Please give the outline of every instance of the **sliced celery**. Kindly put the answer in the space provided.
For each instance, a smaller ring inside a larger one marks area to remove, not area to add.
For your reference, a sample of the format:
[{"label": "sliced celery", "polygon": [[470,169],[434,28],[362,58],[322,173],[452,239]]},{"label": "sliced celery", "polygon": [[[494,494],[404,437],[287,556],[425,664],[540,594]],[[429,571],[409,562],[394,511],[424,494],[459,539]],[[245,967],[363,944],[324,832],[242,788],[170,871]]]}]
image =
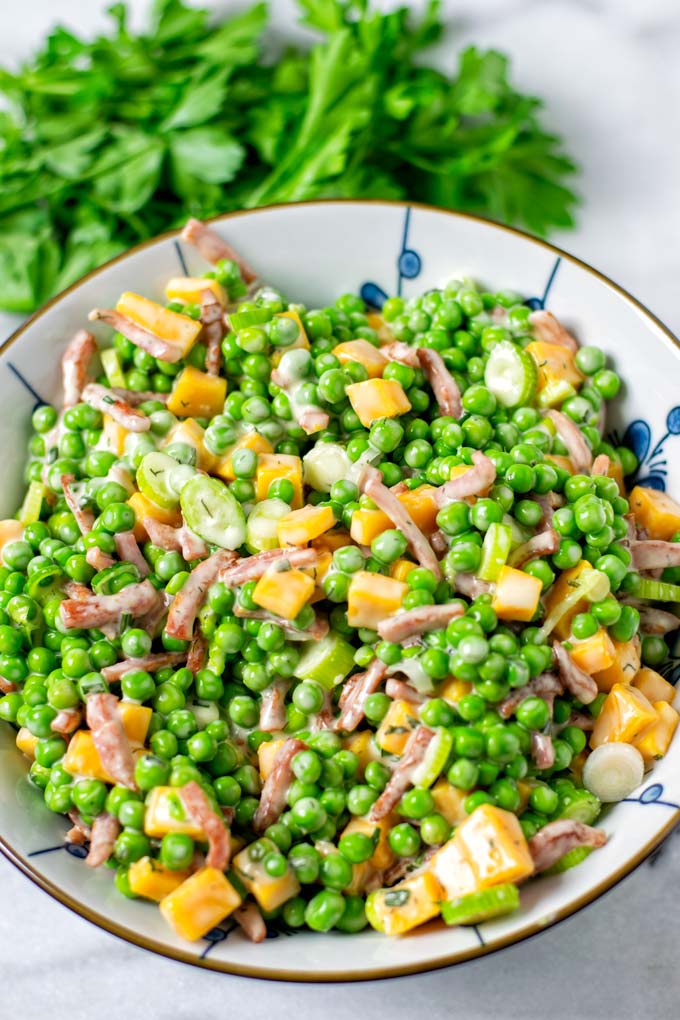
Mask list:
[{"label": "sliced celery", "polygon": [[547,870],[543,873],[546,875],[554,875],[559,874],[582,863],[590,854],[593,848],[586,846],[578,846],[569,851]]},{"label": "sliced celery", "polygon": [[635,597],[657,601],[680,603],[680,585],[673,584],[648,578],[643,578],[638,575],[630,575],[625,589]]},{"label": "sliced celery", "polygon": [[435,736],[430,742],[422,761],[413,772],[412,779],[413,784],[422,787],[430,787],[438,778],[444,769],[453,749],[453,735],[450,730],[440,726],[436,728]]},{"label": "sliced celery", "polygon": [[545,620],[538,632],[537,641],[544,641],[549,635],[562,617],[584,598],[591,602],[601,601],[610,594],[610,583],[606,574],[596,569],[586,570],[573,581],[570,593],[557,605]]},{"label": "sliced celery", "polygon": [[125,388],[126,383],[117,351],[113,348],[108,348],[100,352],[101,363],[110,386],[114,387]]},{"label": "sliced celery", "polygon": [[600,814],[602,807],[601,801],[593,794],[586,790],[579,789],[567,796],[564,800],[558,817],[577,821],[591,825],[596,821]]},{"label": "sliced celery", "polygon": [[227,549],[237,549],[244,543],[246,536],[246,519],[241,505],[223,482],[207,476],[196,474],[183,485],[180,496],[180,503],[183,516],[189,528],[206,542]]},{"label": "sliced celery", "polygon": [[331,631],[320,641],[305,642],[302,646],[302,654],[294,673],[297,679],[315,681],[329,691],[342,681],[350,672],[354,665],[354,648],[335,631]]},{"label": "sliced celery", "polygon": [[273,314],[269,309],[263,308],[255,308],[247,311],[231,313],[228,317],[230,327],[235,332],[245,328],[262,325],[271,320]]},{"label": "sliced celery", "polygon": [[261,501],[254,506],[248,517],[246,529],[246,547],[253,554],[279,547],[278,532],[278,524],[281,518],[290,513],[290,505],[281,499],[272,498]]},{"label": "sliced celery", "polygon": [[510,882],[478,892],[469,894],[454,900],[442,902],[441,907],[442,918],[447,925],[470,925],[480,923],[516,910],[520,904],[518,887]]},{"label": "sliced celery", "polygon": [[46,488],[42,481],[30,481],[19,515],[19,522],[24,525],[35,522],[39,520],[44,496],[46,492]]},{"label": "sliced celery", "polygon": [[492,523],[487,530],[482,547],[482,557],[480,566],[477,572],[478,577],[487,581],[496,581],[502,568],[506,563],[511,550],[512,542],[512,529],[507,525],[500,523]]}]

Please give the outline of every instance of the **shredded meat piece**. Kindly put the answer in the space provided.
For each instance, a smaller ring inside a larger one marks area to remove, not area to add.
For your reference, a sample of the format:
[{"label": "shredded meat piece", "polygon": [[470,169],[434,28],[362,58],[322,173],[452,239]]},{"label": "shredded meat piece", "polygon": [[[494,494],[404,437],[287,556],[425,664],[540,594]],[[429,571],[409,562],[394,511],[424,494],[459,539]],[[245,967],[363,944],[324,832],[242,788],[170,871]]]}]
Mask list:
[{"label": "shredded meat piece", "polygon": [[270,567],[283,568],[307,568],[316,566],[320,558],[319,550],[308,548],[283,549],[277,548],[256,554],[252,556],[240,559],[228,565],[220,571],[219,580],[232,587],[239,586],[251,580],[259,580]]},{"label": "shredded meat piece", "polygon": [[295,738],[288,738],[275,755],[272,769],[263,786],[259,804],[253,820],[253,828],[255,832],[260,833],[277,820],[286,807],[286,796],[290,785],[294,777],[291,764],[293,757],[307,746],[300,740]]},{"label": "shredded meat piece", "polygon": [[592,475],[597,475],[608,476],[611,465],[611,461],[609,456],[605,454],[599,454],[594,460],[592,465],[591,472]]},{"label": "shredded meat piece", "polygon": [[138,570],[142,577],[146,577],[150,572],[150,568],[138,544],[133,531],[120,532],[115,535],[115,542],[117,551],[119,558],[133,564]]},{"label": "shredded meat piece", "polygon": [[518,705],[529,696],[543,697],[552,709],[554,697],[563,693],[563,684],[555,673],[545,672],[533,678],[523,687],[514,690],[498,704],[497,709],[502,718],[506,719],[510,717]]},{"label": "shredded meat piece", "polygon": [[511,553],[508,561],[511,566],[519,568],[531,560],[544,556],[551,555],[559,550],[560,542],[560,537],[554,529],[548,528],[536,534],[526,542],[519,546]]},{"label": "shredded meat piece", "polygon": [[440,528],[434,531],[430,537],[430,543],[434,551],[437,556],[444,556],[447,552],[449,548],[448,538]]},{"label": "shredded meat piece", "polygon": [[597,697],[598,688],[594,679],[580,668],[574,661],[566,648],[558,641],[554,641],[552,646],[560,676],[565,686],[573,696],[584,704],[589,704]]},{"label": "shredded meat piece", "polygon": [[52,721],[51,728],[53,731],[62,735],[68,735],[78,728],[82,720],[82,715],[81,710],[74,708],[60,710]]},{"label": "shredded meat piece", "polygon": [[341,713],[333,726],[336,731],[353,732],[357,727],[364,717],[364,707],[367,697],[375,692],[386,675],[387,671],[387,665],[376,657],[371,662],[365,672],[356,674],[345,681],[339,701],[339,706]]},{"label": "shredded meat piece", "polygon": [[83,821],[78,811],[73,809],[68,812],[68,817],[73,823],[73,827],[67,831],[65,838],[66,842],[77,845],[82,845],[91,839],[92,833],[92,828]]},{"label": "shredded meat piece", "polygon": [[438,487],[436,494],[437,504],[441,508],[456,500],[462,500],[471,496],[477,496],[485,494],[495,481],[496,475],[496,468],[492,460],[480,451],[476,449],[472,455],[473,464],[468,470]]},{"label": "shredded meat piece", "polygon": [[420,725],[411,734],[406,745],[402,756],[397,764],[387,785],[380,796],[374,804],[369,817],[371,821],[378,821],[386,816],[394,808],[413,781],[413,776],[418,766],[423,760],[430,744],[435,735],[434,731],[426,726]]},{"label": "shredded meat piece", "polygon": [[170,608],[166,625],[166,632],[173,637],[185,640],[191,640],[195,620],[209,587],[217,580],[219,573],[227,568],[235,559],[235,555],[232,551],[220,549],[194,568],[175,598]]},{"label": "shredded meat piece", "polygon": [[231,855],[231,839],[229,831],[224,823],[224,819],[214,811],[205,793],[198,783],[192,780],[181,787],[177,791],[187,813],[202,829],[208,841],[209,848],[206,860],[207,866],[223,871],[227,868]]},{"label": "shredded meat piece", "polygon": [[285,709],[285,698],[291,682],[285,679],[279,679],[270,684],[261,694],[259,729],[264,732],[274,732],[285,729],[287,719]]},{"label": "shredded meat piece", "polygon": [[263,918],[256,904],[252,902],[245,902],[233,912],[232,916],[242,929],[245,935],[254,943],[259,943],[266,939],[267,935],[267,929]]},{"label": "shredded meat piece", "polygon": [[120,824],[115,816],[105,812],[94,818],[91,831],[91,839],[89,851],[84,863],[92,868],[99,867],[107,861],[113,851],[114,845],[121,828]]},{"label": "shredded meat piece", "polygon": [[160,597],[150,582],[146,581],[129,585],[113,595],[94,595],[86,588],[87,596],[83,598],[69,598],[60,604],[60,614],[63,625],[68,629],[76,628],[80,629],[101,628],[108,623],[119,623],[122,614],[129,613],[134,617],[140,616],[155,607]]},{"label": "shredded meat piece", "polygon": [[418,359],[432,389],[442,415],[451,416],[457,420],[462,416],[463,410],[460,390],[455,380],[449,371],[442,357],[436,350],[428,348],[417,348]]},{"label": "shredded meat piece", "polygon": [[165,617],[168,608],[175,597],[164,590],[158,593],[158,598],[156,602],[150,610],[138,619],[138,626],[147,631],[152,638],[158,635],[160,625]]},{"label": "shredded meat piece", "polygon": [[152,673],[169,666],[178,667],[186,661],[187,652],[161,652],[153,653],[137,658],[129,658],[102,668],[101,672],[105,680],[110,683],[118,681],[127,674],[139,670]]},{"label": "shredded meat piece", "polygon": [[420,368],[420,363],[417,349],[401,341],[394,341],[380,346],[381,352],[390,360],[406,365],[412,368]]},{"label": "shredded meat piece", "polygon": [[166,404],[168,400],[169,394],[167,393],[152,391],[143,391],[131,390],[126,388],[110,386],[110,392],[123,401],[133,407],[136,407],[146,402],[155,401]]},{"label": "shredded meat piece", "polygon": [[426,538],[404,506],[394,494],[384,485],[380,471],[371,465],[365,465],[359,481],[359,487],[390,519],[396,528],[401,531],[408,541],[412,553],[421,566],[431,571],[439,580],[442,576],[439,561]]},{"label": "shredded meat piece", "polygon": [[316,732],[333,727],[335,721],[334,716],[334,712],[333,695],[331,691],[325,691],[322,707],[318,713],[310,718],[309,728],[311,732]]},{"label": "shredded meat piece", "polygon": [[127,338],[135,345],[160,360],[170,363],[175,363],[183,357],[180,346],[164,339],[114,309],[107,309],[95,308],[88,315],[89,321],[102,321]]},{"label": "shredded meat piece", "polygon": [[87,563],[98,572],[108,568],[116,562],[113,557],[105,553],[97,547],[93,546],[88,549],[85,555]]},{"label": "shredded meat piece", "polygon": [[536,310],[529,315],[529,322],[533,328],[536,336],[541,341],[566,347],[573,353],[578,352],[578,341],[566,330],[552,313],[545,310]]},{"label": "shredded meat piece", "polygon": [[457,572],[452,581],[453,586],[456,592],[471,599],[477,598],[480,594],[486,594],[493,591],[494,587],[493,583],[478,578],[473,574],[465,572]]},{"label": "shredded meat piece", "polygon": [[204,666],[208,650],[208,643],[198,628],[192,639],[190,647],[188,651],[186,664],[188,668],[195,676]]},{"label": "shredded meat piece", "polygon": [[640,571],[645,571],[680,566],[680,543],[657,540],[648,540],[646,541],[631,541],[630,546],[633,568]]},{"label": "shredded meat piece", "polygon": [[444,629],[450,621],[462,615],[465,610],[465,606],[459,602],[421,606],[412,610],[404,611],[398,613],[381,621],[378,625],[378,634],[384,640],[399,643],[410,637],[434,630]]},{"label": "shredded meat piece", "polygon": [[566,447],[570,458],[576,472],[582,474],[590,474],[593,462],[592,451],[579,427],[568,417],[560,411],[552,409],[546,412],[546,417],[550,418],[555,426],[558,435]]},{"label": "shredded meat piece", "polygon": [[92,593],[88,587],[78,582],[69,579],[64,585],[64,591],[70,599],[73,599],[79,601],[86,601],[92,597]]},{"label": "shredded meat piece", "polygon": [[567,726],[574,726],[586,732],[592,731],[596,722],[593,717],[584,713],[574,710],[573,709],[565,723],[558,726],[553,726],[553,732],[558,733]]},{"label": "shredded meat piece", "polygon": [[539,830],[528,842],[530,852],[534,862],[535,872],[539,873],[549,868],[575,847],[581,846],[602,847],[608,840],[603,830],[592,827],[578,821],[567,819],[560,819],[549,823]]},{"label": "shredded meat piece", "polygon": [[224,259],[232,261],[238,265],[243,279],[245,283],[252,283],[257,279],[257,275],[250,267],[216,231],[196,218],[190,218],[182,231],[181,238],[195,247],[203,257],[207,261],[214,265]]},{"label": "shredded meat piece", "polygon": [[553,491],[546,494],[532,494],[532,499],[540,505],[543,515],[541,525],[543,531],[552,529],[553,519],[555,510],[564,503],[563,497]]},{"label": "shredded meat piece", "polygon": [[405,681],[401,680],[394,676],[390,676],[385,685],[385,693],[394,700],[404,700],[417,705],[425,703],[428,699],[425,695],[420,694],[415,688]]},{"label": "shredded meat piece", "polygon": [[18,688],[17,685],[0,675],[0,691],[4,694],[15,692]]},{"label": "shredded meat piece", "polygon": [[236,603],[233,614],[240,618],[249,619],[255,619],[273,623],[280,627],[289,641],[299,641],[320,640],[329,632],[329,624],[326,617],[317,615],[312,625],[304,630],[297,629],[290,620],[276,615],[265,610],[245,610]]},{"label": "shredded meat piece", "polygon": [[555,753],[551,735],[537,731],[532,731],[531,736],[531,752],[535,764],[538,769],[546,769],[551,768],[554,763],[555,757]]},{"label": "shredded meat piece", "polygon": [[119,709],[119,701],[114,695],[107,693],[97,693],[88,695],[86,705],[86,718],[95,746],[105,770],[119,784],[133,790],[137,789],[134,777],[134,760],[129,740],[124,729]]},{"label": "shredded meat piece", "polygon": [[317,409],[312,407],[308,407],[301,411],[297,419],[299,426],[304,430],[307,435],[311,435],[317,432],[327,428],[330,420],[329,415],[321,409]]},{"label": "shredded meat piece", "polygon": [[121,425],[126,430],[137,433],[149,431],[151,423],[150,418],[122,399],[107,387],[96,383],[89,383],[82,392],[82,400],[90,406],[109,416]]},{"label": "shredded meat piece", "polygon": [[76,478],[71,474],[63,474],[61,480],[63,494],[68,507],[74,517],[82,535],[86,535],[92,530],[94,523],[94,516],[92,512],[86,509],[81,508],[78,498],[71,487]]},{"label": "shredded meat piece", "polygon": [[190,562],[194,560],[208,557],[209,549],[205,542],[185,525],[177,528],[162,523],[153,518],[147,516],[142,519],[142,524],[148,535],[150,540],[154,545],[167,551],[176,551],[181,553],[184,559]]},{"label": "shredded meat piece", "polygon": [[212,290],[207,287],[201,291],[201,322],[203,326],[202,339],[206,346],[205,370],[210,375],[215,376],[219,375],[222,358],[222,351],[221,344],[226,332],[223,315],[224,309]]},{"label": "shredded meat piece", "polygon": [[89,366],[92,359],[97,350],[97,345],[94,337],[87,331],[82,329],[77,332],[69,343],[62,357],[62,364],[63,404],[65,410],[80,402],[82,392],[86,385]]}]

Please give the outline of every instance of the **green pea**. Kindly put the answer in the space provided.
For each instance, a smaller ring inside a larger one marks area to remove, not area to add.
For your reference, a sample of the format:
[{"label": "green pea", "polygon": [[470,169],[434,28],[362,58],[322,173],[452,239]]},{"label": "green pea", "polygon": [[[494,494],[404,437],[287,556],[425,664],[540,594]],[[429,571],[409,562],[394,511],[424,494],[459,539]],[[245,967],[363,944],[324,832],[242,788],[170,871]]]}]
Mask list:
[{"label": "green pea", "polygon": [[613,639],[620,642],[626,642],[631,641],[639,629],[640,623],[640,615],[638,610],[634,606],[623,605],[620,617],[614,624],[609,627],[609,632]]},{"label": "green pea", "polygon": [[534,696],[530,696],[523,700],[516,709],[516,717],[518,721],[529,730],[542,730],[548,723],[550,719],[550,710],[544,699]]},{"label": "green pea", "polygon": [[135,770],[135,781],[140,791],[150,791],[153,787],[167,784],[170,773],[169,763],[163,759],[149,754],[145,754],[136,759]]},{"label": "green pea", "polygon": [[418,787],[414,787],[403,795],[398,806],[398,813],[407,818],[419,820],[432,813],[435,806],[434,798],[429,790]]},{"label": "green pea", "polygon": [[291,765],[294,774],[301,782],[308,783],[316,783],[321,776],[322,764],[317,754],[310,750],[306,750],[297,753],[292,760]]},{"label": "green pea", "polygon": [[353,871],[352,864],[340,853],[331,853],[321,859],[319,878],[322,884],[330,889],[341,891],[351,884],[353,876]]},{"label": "green pea", "polygon": [[377,692],[367,697],[364,706],[364,711],[367,719],[374,724],[379,724],[387,713],[391,704],[391,700],[387,695],[382,692]]},{"label": "green pea", "polygon": [[393,852],[401,857],[412,857],[416,855],[420,849],[421,841],[418,830],[408,823],[399,823],[390,830],[388,838],[389,845]]},{"label": "green pea", "polygon": [[351,815],[364,815],[368,813],[378,796],[378,792],[367,785],[357,784],[348,791],[347,802],[347,807]]},{"label": "green pea", "polygon": [[318,893],[309,901],[305,910],[305,922],[311,930],[321,932],[329,932],[341,919],[345,910],[345,898],[338,892],[327,888]]},{"label": "green pea", "polygon": [[548,816],[552,814],[557,810],[559,802],[558,794],[552,789],[545,785],[537,785],[531,791],[529,797],[529,805],[534,811]]}]

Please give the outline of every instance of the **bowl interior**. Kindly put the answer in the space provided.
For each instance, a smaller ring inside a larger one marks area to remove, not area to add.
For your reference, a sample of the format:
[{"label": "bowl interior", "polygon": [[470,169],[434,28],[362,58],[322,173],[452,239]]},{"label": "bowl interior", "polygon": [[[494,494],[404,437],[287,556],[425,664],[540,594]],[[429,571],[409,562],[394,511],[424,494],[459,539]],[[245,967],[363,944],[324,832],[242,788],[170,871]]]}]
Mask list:
[{"label": "bowl interior", "polygon": [[[326,304],[342,292],[359,292],[376,307],[390,294],[411,296],[460,276],[471,277],[492,289],[518,290],[535,307],[548,306],[583,342],[602,346],[626,382],[606,428],[619,442],[625,434],[641,461],[639,476],[644,483],[680,494],[680,464],[674,455],[680,448],[680,407],[675,407],[678,344],[652,315],[612,283],[572,257],[521,233],[470,217],[397,203],[323,202],[238,213],[218,220],[215,226],[261,275],[291,298],[313,306]],[[82,864],[78,848],[63,849],[64,820],[48,811],[26,778],[24,761],[15,748],[11,728],[0,726],[0,847],[39,885],[94,922],[145,947],[187,961],[230,972],[296,980],[348,980],[421,971],[479,955],[539,931],[594,899],[649,854],[680,817],[680,744],[677,740],[636,793],[607,813],[604,823],[610,841],[581,868],[525,886],[519,914],[479,926],[447,930],[436,922],[408,938],[387,939],[369,931],[350,938],[337,933],[322,936],[272,929],[266,943],[253,947],[228,920],[195,945],[177,940],[152,905],[120,897],[107,870],[92,872]],[[0,515],[11,517],[22,495],[22,474],[30,416],[37,403],[60,400],[59,356],[72,333],[85,324],[91,307],[112,305],[126,288],[160,300],[169,276],[205,271],[205,264],[194,250],[170,235],[142,246],[97,271],[38,313],[0,352],[0,468],[5,483],[0,494]],[[668,668],[673,681],[679,659],[675,656]]]}]

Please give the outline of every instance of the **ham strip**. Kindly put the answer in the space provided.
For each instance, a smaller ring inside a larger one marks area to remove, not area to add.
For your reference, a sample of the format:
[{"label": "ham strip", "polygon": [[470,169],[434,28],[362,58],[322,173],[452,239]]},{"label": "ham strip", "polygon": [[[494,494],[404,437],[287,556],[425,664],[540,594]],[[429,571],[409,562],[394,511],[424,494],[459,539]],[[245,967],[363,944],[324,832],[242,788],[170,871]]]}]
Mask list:
[{"label": "ham strip", "polygon": [[471,599],[475,599],[480,595],[489,593],[493,591],[494,587],[493,583],[478,578],[473,574],[465,572],[457,572],[452,581],[453,586],[456,592],[465,596]]},{"label": "ham strip", "polygon": [[73,822],[73,826],[66,834],[65,838],[67,842],[78,845],[82,845],[91,839],[92,833],[92,828],[84,822],[77,810],[73,809],[68,812],[69,819]]},{"label": "ham strip", "polygon": [[286,638],[290,641],[298,641],[321,640],[329,632],[329,623],[325,617],[317,615],[314,622],[309,628],[302,630],[295,627],[292,621],[264,610],[245,610],[236,603],[234,610],[234,615],[240,618],[253,619],[274,623],[283,630]]},{"label": "ham strip", "polygon": [[394,494],[384,485],[380,471],[371,465],[365,465],[359,483],[360,488],[392,522],[397,529],[403,533],[415,558],[423,568],[429,569],[439,580],[442,576],[439,561],[426,538],[404,506]]},{"label": "ham strip", "polygon": [[597,475],[608,476],[611,465],[611,460],[609,456],[605,454],[600,454],[594,458],[591,470],[591,475]]},{"label": "ham strip", "polygon": [[493,484],[496,478],[496,468],[492,460],[480,451],[476,449],[472,455],[473,464],[468,470],[445,483],[436,490],[436,496],[437,504],[440,508],[455,500],[462,500],[472,496],[484,495]]},{"label": "ham strip", "polygon": [[533,327],[535,336],[541,341],[566,347],[573,353],[578,352],[578,341],[566,330],[552,313],[545,310],[536,310],[529,315],[529,323]]},{"label": "ham strip", "polygon": [[115,542],[118,555],[120,559],[132,563],[138,570],[142,577],[146,577],[150,572],[150,568],[139,547],[133,531],[120,532],[115,535]]},{"label": "ham strip", "polygon": [[100,384],[90,383],[83,389],[82,398],[85,403],[101,412],[108,415],[124,428],[131,432],[138,433],[148,431],[151,425],[150,418],[115,394],[112,390]]},{"label": "ham strip", "polygon": [[182,588],[175,597],[169,611],[166,630],[169,635],[178,639],[191,640],[195,620],[208,589],[218,579],[218,574],[233,562],[235,555],[232,551],[220,549],[194,568]]},{"label": "ham strip", "polygon": [[404,700],[412,704],[419,705],[424,703],[428,700],[427,696],[421,694],[408,683],[393,676],[386,681],[385,689],[385,693],[394,700]]},{"label": "ham strip", "polygon": [[546,494],[539,494],[533,493],[531,497],[541,508],[543,515],[541,525],[541,530],[547,530],[552,528],[554,515],[554,511],[564,503],[564,498],[555,492],[550,492]]},{"label": "ham strip", "polygon": [[148,516],[143,518],[142,524],[147,533],[152,544],[167,551],[175,551],[180,552],[184,559],[190,561],[207,557],[209,552],[208,545],[185,525],[178,528],[160,522]]},{"label": "ham strip", "polygon": [[250,267],[223,239],[217,232],[196,218],[190,218],[180,234],[181,238],[195,247],[206,261],[214,265],[221,260],[229,260],[238,264],[244,283],[253,283],[257,279],[257,275]]},{"label": "ham strip", "polygon": [[18,688],[17,685],[0,675],[0,691],[4,694],[15,692]]},{"label": "ham strip", "polygon": [[74,517],[82,535],[86,535],[92,530],[94,523],[94,516],[92,512],[81,507],[77,496],[74,492],[72,488],[75,478],[73,474],[63,474],[61,480],[63,494],[68,507]]},{"label": "ham strip", "polygon": [[330,419],[328,414],[317,406],[309,404],[301,405],[296,399],[296,392],[300,386],[300,382],[290,377],[278,367],[271,372],[271,382],[282,390],[290,399],[291,410],[296,423],[308,436],[327,428]]},{"label": "ham strip", "polygon": [[177,790],[178,794],[189,816],[203,831],[208,841],[209,849],[206,858],[206,865],[223,872],[227,867],[231,856],[231,840],[230,833],[224,823],[224,819],[214,811],[205,793],[198,783],[192,780]]},{"label": "ham strip", "polygon": [[552,409],[545,414],[554,424],[558,435],[567,449],[569,457],[577,474],[589,474],[593,464],[592,452],[582,432],[572,420],[560,411]]},{"label": "ham strip", "polygon": [[337,731],[353,732],[357,727],[364,717],[364,707],[367,697],[375,692],[386,675],[387,671],[387,665],[376,657],[371,662],[365,672],[356,674],[345,681],[339,701],[339,705],[341,712],[333,727]]},{"label": "ham strip", "polygon": [[430,543],[437,556],[443,556],[449,551],[449,545],[447,537],[441,529],[438,529],[434,531],[430,537]]},{"label": "ham strip", "polygon": [[417,349],[401,341],[394,341],[381,346],[380,350],[388,359],[415,369],[420,367],[420,363]]},{"label": "ham strip", "polygon": [[159,627],[165,616],[169,606],[172,602],[174,597],[164,590],[158,593],[158,598],[153,607],[138,620],[138,626],[145,630],[152,638],[157,636]]},{"label": "ham strip", "polygon": [[263,786],[259,804],[253,820],[253,828],[255,832],[261,833],[278,819],[286,807],[286,798],[289,787],[294,777],[291,764],[293,757],[307,746],[300,740],[295,738],[288,738],[275,755],[272,769]]},{"label": "ham strip", "polygon": [[69,343],[62,357],[62,369],[63,403],[64,409],[70,408],[80,402],[82,392],[86,385],[89,366],[92,359],[97,350],[97,344],[92,334],[82,329],[77,332]]},{"label": "ham strip", "polygon": [[396,805],[404,793],[412,783],[414,773],[423,760],[430,744],[435,735],[434,731],[426,726],[420,725],[411,734],[406,745],[402,756],[397,764],[387,785],[373,807],[369,816],[371,821],[378,821],[386,816]]},{"label": "ham strip", "polygon": [[105,553],[97,547],[93,546],[88,549],[85,555],[87,563],[98,572],[108,568],[116,562],[113,557]]},{"label": "ham strip", "polygon": [[60,604],[60,614],[63,625],[68,629],[76,628],[81,629],[100,628],[107,623],[118,623],[122,614],[129,613],[135,617],[145,614],[157,605],[159,595],[149,580],[129,585],[113,595],[92,595],[86,588],[87,598],[69,598]]},{"label": "ham strip", "polygon": [[594,828],[576,820],[560,819],[549,823],[539,830],[528,842],[529,849],[534,862],[535,872],[539,873],[549,868],[571,850],[579,846],[602,847],[607,841],[607,837],[603,830]]},{"label": "ham strip", "polygon": [[526,542],[517,547],[510,555],[508,561],[510,566],[519,568],[530,561],[543,556],[550,555],[558,551],[560,544],[560,538],[557,532],[552,528],[548,528],[539,532]]},{"label": "ham strip", "polygon": [[78,728],[82,720],[82,714],[80,710],[75,708],[60,710],[52,721],[51,726],[52,731],[64,735],[68,735]]},{"label": "ham strip", "polygon": [[551,735],[537,731],[532,731],[531,736],[531,751],[534,762],[537,768],[542,770],[551,768],[554,763],[555,757],[555,753]]},{"label": "ham strip", "polygon": [[246,936],[254,943],[259,943],[266,939],[267,935],[267,929],[263,918],[256,904],[252,902],[246,902],[240,906],[233,912],[232,916],[241,928]]},{"label": "ham strip", "polygon": [[208,650],[208,643],[198,628],[192,640],[187,656],[186,663],[187,667],[195,676],[204,666]]},{"label": "ham strip", "polygon": [[307,435],[311,435],[317,432],[327,428],[330,420],[329,416],[324,410],[308,407],[301,411],[297,419],[299,426],[304,430]]},{"label": "ham strip", "polygon": [[444,629],[450,621],[462,615],[465,610],[465,606],[459,602],[437,605],[427,605],[418,607],[412,610],[400,612],[381,621],[378,625],[378,634],[384,640],[399,643],[415,635],[419,635],[434,630]]},{"label": "ham strip", "polygon": [[310,718],[309,728],[311,732],[319,732],[322,730],[331,728],[334,724],[334,709],[332,692],[327,690],[324,693],[323,703],[320,711]]},{"label": "ham strip", "polygon": [[124,729],[119,709],[119,701],[114,695],[107,693],[97,693],[88,695],[86,705],[86,720],[92,735],[94,744],[106,772],[119,784],[133,790],[137,789],[134,777],[134,760],[129,740]]},{"label": "ham strip", "polygon": [[586,705],[591,703],[598,696],[598,686],[594,679],[580,668],[574,661],[566,648],[558,641],[554,641],[552,645],[560,677],[568,691],[581,702]]},{"label": "ham strip", "polygon": [[451,416],[456,419],[461,418],[463,411],[461,393],[456,381],[450,373],[442,357],[436,350],[428,348],[417,348],[418,359],[431,387],[442,415]]},{"label": "ham strip", "polygon": [[142,671],[153,673],[169,666],[181,666],[186,660],[187,652],[161,652],[153,653],[137,658],[129,658],[102,668],[101,672],[105,680],[110,683],[118,681],[129,672]]},{"label": "ham strip", "polygon": [[659,540],[648,540],[646,541],[631,541],[630,546],[633,568],[640,571],[654,570],[669,567],[680,566],[680,542],[670,542]]},{"label": "ham strip", "polygon": [[251,580],[259,580],[270,567],[283,568],[308,568],[316,566],[320,558],[320,551],[310,548],[288,549],[277,548],[256,554],[239,560],[221,569],[219,580],[232,587],[239,586]]},{"label": "ham strip", "polygon": [[124,336],[135,345],[158,359],[171,363],[179,361],[183,356],[181,348],[177,345],[165,340],[126,316],[113,309],[105,309],[95,308],[88,315],[89,321],[102,321]]},{"label": "ham strip", "polygon": [[203,326],[202,339],[206,346],[205,370],[210,375],[215,376],[219,375],[222,359],[222,353],[221,344],[226,332],[223,317],[224,309],[212,290],[206,287],[201,292],[201,312],[200,319]]},{"label": "ham strip", "polygon": [[121,829],[120,822],[112,815],[105,812],[95,817],[92,826],[89,852],[85,860],[85,864],[92,868],[99,867],[107,861],[113,851],[115,842]]},{"label": "ham strip", "polygon": [[497,709],[502,718],[506,719],[510,717],[518,705],[528,697],[535,696],[544,698],[552,708],[553,698],[562,693],[564,688],[559,678],[554,673],[546,672],[538,675],[531,680],[523,687],[514,690],[498,704]]},{"label": "ham strip", "polygon": [[591,716],[581,712],[573,710],[564,724],[554,727],[553,733],[558,733],[568,726],[573,726],[585,732],[589,732],[594,729],[595,719]]},{"label": "ham strip", "polygon": [[136,407],[146,402],[155,401],[166,404],[168,400],[169,394],[155,391],[142,391],[132,390],[121,387],[110,386],[109,388],[111,393],[121,400],[133,407]]},{"label": "ham strip", "polygon": [[291,682],[282,678],[270,684],[261,694],[259,729],[264,732],[276,732],[285,728],[287,720],[285,709],[285,698]]}]

